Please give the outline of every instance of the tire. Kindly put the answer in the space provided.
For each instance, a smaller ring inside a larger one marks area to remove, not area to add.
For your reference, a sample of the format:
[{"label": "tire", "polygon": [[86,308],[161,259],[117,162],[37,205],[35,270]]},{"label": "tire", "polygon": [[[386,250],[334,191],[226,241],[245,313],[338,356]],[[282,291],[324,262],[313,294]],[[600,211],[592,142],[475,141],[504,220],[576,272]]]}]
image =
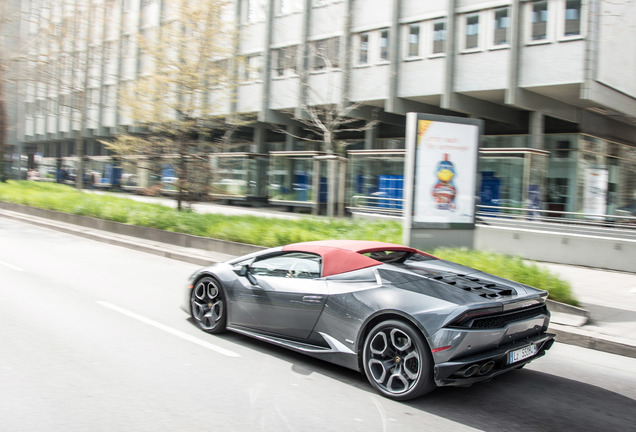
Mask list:
[{"label": "tire", "polygon": [[433,363],[429,347],[421,333],[410,325],[398,320],[387,320],[376,325],[369,333],[365,339],[363,350],[363,361],[364,371],[370,383],[379,393],[388,398],[401,401],[413,399],[430,392],[436,387],[433,378]]},{"label": "tire", "polygon": [[196,281],[191,292],[191,316],[199,327],[208,333],[217,334],[225,331],[227,321],[225,297],[220,283],[212,277],[206,276]]}]

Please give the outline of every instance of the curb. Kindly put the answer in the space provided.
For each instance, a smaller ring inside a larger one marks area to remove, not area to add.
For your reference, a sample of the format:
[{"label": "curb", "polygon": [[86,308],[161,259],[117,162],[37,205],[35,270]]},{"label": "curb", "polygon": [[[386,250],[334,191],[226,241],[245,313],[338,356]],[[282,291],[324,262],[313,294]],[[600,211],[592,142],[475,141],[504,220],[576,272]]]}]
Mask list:
[{"label": "curb", "polygon": [[[101,234],[90,233],[77,228],[80,227],[118,235],[118,240],[112,239],[120,243],[135,245],[133,240],[126,237],[137,238],[146,242],[155,242],[157,247],[169,245],[175,248],[188,249],[189,253],[203,257],[207,256],[201,252],[206,251],[212,254],[220,253],[224,256],[220,260],[224,261],[232,257],[245,255],[266,248],[248,244],[215,239],[145,227],[132,225],[90,217],[70,214],[57,211],[4,202],[0,201],[0,209],[27,215],[41,219],[33,222],[57,229],[63,223],[59,230],[69,233],[79,232],[79,235],[100,237]],[[113,235],[107,235],[106,242],[110,241]],[[57,221],[54,224],[44,221]],[[208,260],[203,264],[211,262]],[[139,247],[146,247],[146,244]]]},{"label": "curb", "polygon": [[601,337],[594,333],[587,331],[582,328],[572,327],[559,324],[551,323],[548,330],[555,334],[557,342],[568,344],[627,357],[636,358],[636,344],[632,341],[605,335]]},{"label": "curb", "polygon": [[[225,261],[234,257],[264,249],[258,246],[229,242],[158,230],[151,228],[139,227],[82,216],[70,215],[59,212],[3,202],[0,202],[0,216],[107,243],[168,258],[203,266]],[[601,337],[578,326],[588,321],[589,315],[587,310],[557,302],[547,300],[549,309],[557,315],[568,315],[570,319],[558,320],[563,323],[550,322],[549,330],[556,334],[558,342],[629,357],[636,358],[636,346],[633,342],[605,335]],[[214,246],[225,251],[221,252],[209,249],[204,250],[190,246],[179,246],[183,244],[192,244],[191,239],[211,241],[205,245],[211,248]],[[157,232],[166,233],[164,238],[174,240],[177,244],[162,242],[155,239]],[[569,325],[571,321],[576,324]]]},{"label": "curb", "polygon": [[552,322],[569,326],[579,327],[584,325],[590,320],[589,312],[585,309],[548,299],[547,298],[546,303],[552,315],[551,323]]}]

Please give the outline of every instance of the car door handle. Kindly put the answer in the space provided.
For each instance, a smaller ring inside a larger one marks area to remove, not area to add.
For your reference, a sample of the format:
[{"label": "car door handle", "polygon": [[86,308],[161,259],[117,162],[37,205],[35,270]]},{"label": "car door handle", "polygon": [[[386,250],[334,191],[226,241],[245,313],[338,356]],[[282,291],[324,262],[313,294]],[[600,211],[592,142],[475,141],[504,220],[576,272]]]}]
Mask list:
[{"label": "car door handle", "polygon": [[314,303],[319,303],[322,301],[323,297],[324,296],[314,295],[305,295],[307,296],[303,296],[302,300],[305,302]]}]

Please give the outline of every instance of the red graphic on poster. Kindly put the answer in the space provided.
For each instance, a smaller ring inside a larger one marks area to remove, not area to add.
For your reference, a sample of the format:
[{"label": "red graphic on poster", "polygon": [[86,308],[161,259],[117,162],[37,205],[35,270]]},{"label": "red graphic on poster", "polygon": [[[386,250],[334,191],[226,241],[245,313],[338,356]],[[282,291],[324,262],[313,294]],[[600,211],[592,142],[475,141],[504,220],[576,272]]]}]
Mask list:
[{"label": "red graphic on poster", "polygon": [[455,201],[457,191],[453,181],[455,174],[455,169],[453,164],[449,159],[449,154],[444,154],[444,159],[437,164],[436,175],[438,179],[437,183],[433,187],[432,194],[437,208],[441,210],[455,210],[456,206]]}]

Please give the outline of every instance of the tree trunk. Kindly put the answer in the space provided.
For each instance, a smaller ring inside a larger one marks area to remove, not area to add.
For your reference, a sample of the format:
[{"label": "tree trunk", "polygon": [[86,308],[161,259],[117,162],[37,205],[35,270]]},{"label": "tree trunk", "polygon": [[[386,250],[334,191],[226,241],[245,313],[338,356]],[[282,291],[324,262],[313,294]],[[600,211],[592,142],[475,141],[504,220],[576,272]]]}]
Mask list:
[{"label": "tree trunk", "polygon": [[[82,129],[80,126],[80,131],[78,131],[75,142],[76,152],[78,158],[78,162],[76,176],[76,189],[82,189],[84,185],[83,177],[84,171],[84,144],[82,136]],[[79,123],[83,126],[83,120]]]},{"label": "tree trunk", "polygon": [[327,216],[331,218],[335,217],[336,197],[337,171],[337,158],[335,157],[327,159],[327,173],[328,171],[327,180]]},{"label": "tree trunk", "polygon": [[[0,74],[0,182],[6,182],[8,176],[7,171],[7,162],[5,158],[7,151],[8,144],[7,143],[7,134],[8,123],[6,105],[3,82],[3,78]],[[0,67],[0,73],[2,70]]]},{"label": "tree trunk", "polygon": [[184,194],[184,190],[186,185],[187,177],[187,146],[182,139],[179,143],[179,159],[178,163],[179,168],[176,173],[177,197],[177,207],[178,211],[182,211],[183,206]]}]

